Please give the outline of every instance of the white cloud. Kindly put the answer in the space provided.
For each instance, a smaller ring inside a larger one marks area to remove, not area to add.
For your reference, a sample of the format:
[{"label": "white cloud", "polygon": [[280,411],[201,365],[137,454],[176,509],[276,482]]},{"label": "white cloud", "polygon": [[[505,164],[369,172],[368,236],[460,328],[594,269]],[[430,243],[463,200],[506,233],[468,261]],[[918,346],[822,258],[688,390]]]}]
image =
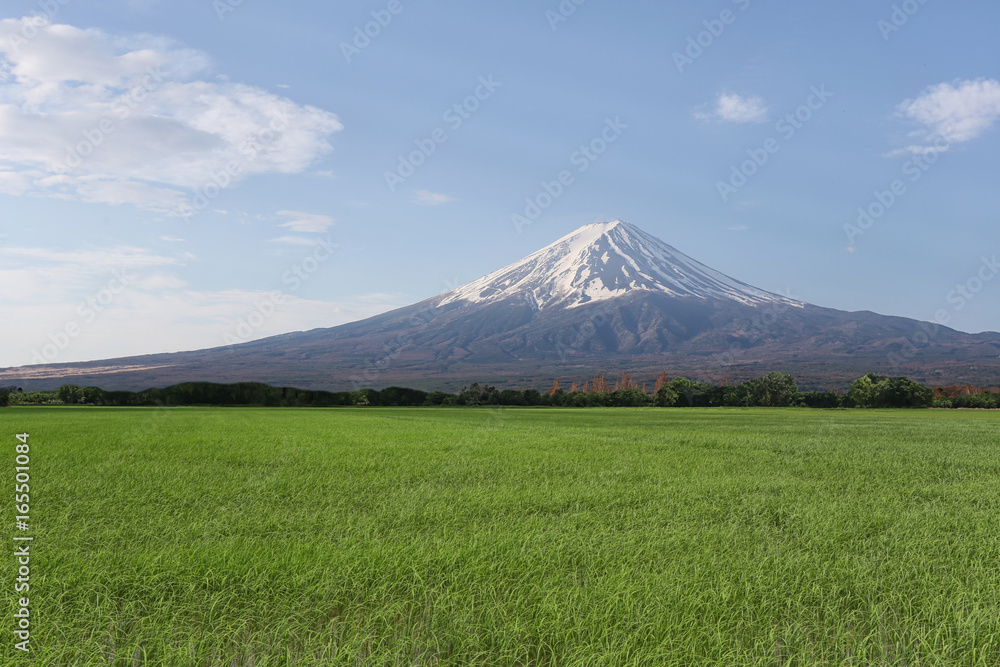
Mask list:
[{"label": "white cloud", "polygon": [[183,288],[188,286],[187,282],[174,276],[162,273],[155,273],[131,280],[132,285],[146,291],[174,290]]},{"label": "white cloud", "polygon": [[437,206],[457,201],[456,199],[446,194],[436,193],[425,190],[417,190],[412,201],[417,204],[427,206]]},{"label": "white cloud", "polygon": [[155,254],[145,249],[127,246],[117,246],[109,248],[67,251],[30,247],[0,246],[0,284],[6,285],[1,303],[24,303],[47,304],[57,303],[71,295],[88,294],[100,289],[116,272],[123,272],[127,276],[146,270],[182,264],[182,259]]},{"label": "white cloud", "polygon": [[180,243],[185,241],[185,239],[178,237],[167,235],[163,235],[158,237],[162,241],[173,243]]},{"label": "white cloud", "polygon": [[318,233],[325,232],[334,224],[335,220],[331,217],[319,214],[314,214],[296,211],[277,211],[278,216],[291,218],[292,219],[278,226],[289,229],[294,232],[307,233]]},{"label": "white cloud", "polygon": [[746,97],[737,94],[721,93],[716,102],[714,109],[708,113],[701,111],[695,112],[695,117],[701,120],[718,120],[739,123],[759,123],[768,121],[768,107],[760,96]]},{"label": "white cloud", "polygon": [[45,355],[56,350],[46,347],[70,322],[78,324],[79,333],[51,359],[42,358],[51,363],[63,363],[217,347],[242,334],[238,328],[241,318],[245,321],[251,313],[258,312],[259,304],[274,304],[274,309],[246,340],[254,340],[283,333],[335,326],[376,315],[402,305],[398,299],[389,300],[380,295],[362,295],[351,301],[327,301],[286,294],[280,303],[274,303],[274,291],[242,290],[200,291],[185,288],[178,280],[155,276],[149,279],[132,283],[90,321],[80,315],[79,300],[44,307],[31,302],[4,307],[6,313],[21,322],[31,322],[31,326],[0,323],[0,333],[6,343],[0,353],[0,367],[28,365],[38,360],[35,354]]},{"label": "white cloud", "polygon": [[[110,204],[128,204],[170,215],[191,214],[193,197],[221,175],[231,184],[261,173],[302,173],[332,149],[327,139],[343,127],[334,115],[318,108],[301,105],[258,88],[217,79],[205,81],[210,62],[206,55],[165,38],[146,35],[119,37],[67,25],[45,24],[26,43],[0,39],[0,172],[0,192]],[[17,18],[0,20],[0,34],[19,34],[22,24]]]},{"label": "white cloud", "polygon": [[[32,302],[5,307],[5,312],[23,322],[31,322],[31,327],[0,323],[0,333],[6,343],[0,353],[0,367],[31,365],[35,353],[46,354],[45,347],[51,340],[50,335],[64,331],[68,323],[75,322],[81,330],[49,363],[63,363],[216,347],[226,345],[227,337],[241,335],[237,326],[263,303],[274,303],[274,291],[240,290],[203,291],[187,289],[175,281],[158,278],[132,284],[90,322],[78,312],[79,300],[44,307]],[[253,330],[247,341],[289,332],[336,326],[382,313],[402,305],[398,299],[388,300],[381,295],[361,295],[350,301],[327,301],[286,295],[260,326]]]},{"label": "white cloud", "polygon": [[295,236],[285,236],[271,239],[271,242],[307,246],[313,246],[317,245],[317,242],[311,238]]},{"label": "white cloud", "polygon": [[15,172],[8,169],[0,168],[0,193],[5,194],[19,196],[31,189],[32,185],[32,176],[28,174]]},{"label": "white cloud", "polygon": [[[971,141],[988,131],[1000,117],[1000,81],[988,79],[977,79],[938,84],[928,88],[917,98],[904,100],[897,108],[897,116],[917,123],[924,127],[913,134],[926,143],[938,138],[949,145]],[[942,151],[940,143],[936,146],[917,144],[895,151],[889,155],[904,153],[923,154]]]},{"label": "white cloud", "polygon": [[92,270],[126,267],[137,268],[179,264],[178,259],[157,255],[146,249],[129,246],[116,246],[104,249],[92,249],[68,251],[34,247],[0,247],[0,256],[11,262],[21,259],[29,261],[32,265],[49,264],[71,265]]},{"label": "white cloud", "polygon": [[941,143],[938,145],[921,145],[913,144],[899,149],[895,149],[884,154],[884,157],[893,158],[902,156],[917,155],[926,155],[935,154],[946,151],[948,147],[948,143]]},{"label": "white cloud", "polygon": [[[176,274],[189,256],[171,257],[140,248],[124,246],[75,250],[53,250],[31,247],[0,246],[0,283],[6,287],[0,294],[0,341],[0,367],[26,365],[67,331],[67,325],[76,325],[73,336],[51,361],[57,363],[223,346],[225,334],[235,335],[240,318],[246,318],[261,303],[273,301],[274,290],[225,289],[212,291],[195,289]],[[293,331],[334,326],[364,318],[404,305],[398,295],[360,295],[347,301],[328,301],[303,298],[288,292],[260,327],[253,330],[252,339]],[[109,297],[95,306],[87,306],[87,301]],[[122,275],[128,283],[123,290],[118,279]],[[117,292],[112,296],[108,289],[113,286]]]}]

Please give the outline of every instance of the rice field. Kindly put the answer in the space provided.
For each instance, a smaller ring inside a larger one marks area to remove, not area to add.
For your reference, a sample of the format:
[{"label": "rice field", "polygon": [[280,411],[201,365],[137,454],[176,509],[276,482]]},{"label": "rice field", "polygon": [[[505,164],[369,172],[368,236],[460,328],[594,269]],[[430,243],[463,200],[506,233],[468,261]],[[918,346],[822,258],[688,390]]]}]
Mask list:
[{"label": "rice field", "polygon": [[[14,487],[15,433],[31,433],[31,653],[14,649],[17,563],[11,555],[1,560],[0,585],[5,592],[0,665],[387,665],[772,666],[799,665],[984,666],[1000,665],[1000,413],[977,411],[817,411],[802,409],[218,409],[72,408],[5,408],[0,421],[8,489]],[[10,494],[5,509],[11,545],[16,511]]]}]

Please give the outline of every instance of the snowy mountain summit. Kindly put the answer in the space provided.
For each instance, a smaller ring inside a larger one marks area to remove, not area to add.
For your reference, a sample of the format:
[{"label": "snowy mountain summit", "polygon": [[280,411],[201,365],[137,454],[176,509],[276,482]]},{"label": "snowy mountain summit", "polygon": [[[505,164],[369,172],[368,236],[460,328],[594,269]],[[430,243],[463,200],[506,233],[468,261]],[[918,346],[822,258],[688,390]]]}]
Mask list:
[{"label": "snowy mountain summit", "polygon": [[780,303],[800,307],[804,304],[738,281],[700,263],[634,226],[619,220],[585,225],[524,259],[442,295],[439,306],[455,302],[481,303],[513,299],[529,301],[540,311],[553,306],[569,308],[619,297],[634,291],[661,292],[672,296],[730,300],[749,305]]}]

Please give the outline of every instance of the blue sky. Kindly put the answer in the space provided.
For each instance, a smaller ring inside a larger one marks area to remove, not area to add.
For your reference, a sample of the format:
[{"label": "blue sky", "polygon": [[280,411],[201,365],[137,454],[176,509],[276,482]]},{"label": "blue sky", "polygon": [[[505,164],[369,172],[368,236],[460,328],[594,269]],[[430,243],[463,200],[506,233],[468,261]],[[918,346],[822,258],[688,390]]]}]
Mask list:
[{"label": "blue sky", "polygon": [[1000,189],[996,188],[1000,108],[1000,53],[994,44],[1000,6],[991,1],[819,1],[795,5],[759,0],[660,3],[589,0],[490,3],[397,1],[266,3],[255,0],[47,0],[5,3],[0,36],[0,308],[1,366],[84,360],[204,347],[351,321],[435,295],[514,261],[588,222],[624,218],[710,266],[754,285],[824,306],[944,321],[965,331],[1000,330],[1000,283],[993,259],[1000,251]]}]

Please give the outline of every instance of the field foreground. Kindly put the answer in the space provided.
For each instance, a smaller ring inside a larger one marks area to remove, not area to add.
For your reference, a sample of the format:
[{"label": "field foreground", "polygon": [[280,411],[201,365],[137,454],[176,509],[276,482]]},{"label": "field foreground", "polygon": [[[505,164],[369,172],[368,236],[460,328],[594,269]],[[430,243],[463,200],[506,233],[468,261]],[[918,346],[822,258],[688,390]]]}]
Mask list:
[{"label": "field foreground", "polygon": [[[0,413],[9,489],[13,484],[15,433],[29,432],[31,447],[31,617],[33,665],[678,665],[983,665],[1000,665],[1000,414],[988,412],[751,410],[277,409],[10,408]],[[13,646],[15,559],[7,556],[0,570],[5,597],[0,664],[29,664]],[[13,532],[14,502],[7,502],[8,545]]]}]

